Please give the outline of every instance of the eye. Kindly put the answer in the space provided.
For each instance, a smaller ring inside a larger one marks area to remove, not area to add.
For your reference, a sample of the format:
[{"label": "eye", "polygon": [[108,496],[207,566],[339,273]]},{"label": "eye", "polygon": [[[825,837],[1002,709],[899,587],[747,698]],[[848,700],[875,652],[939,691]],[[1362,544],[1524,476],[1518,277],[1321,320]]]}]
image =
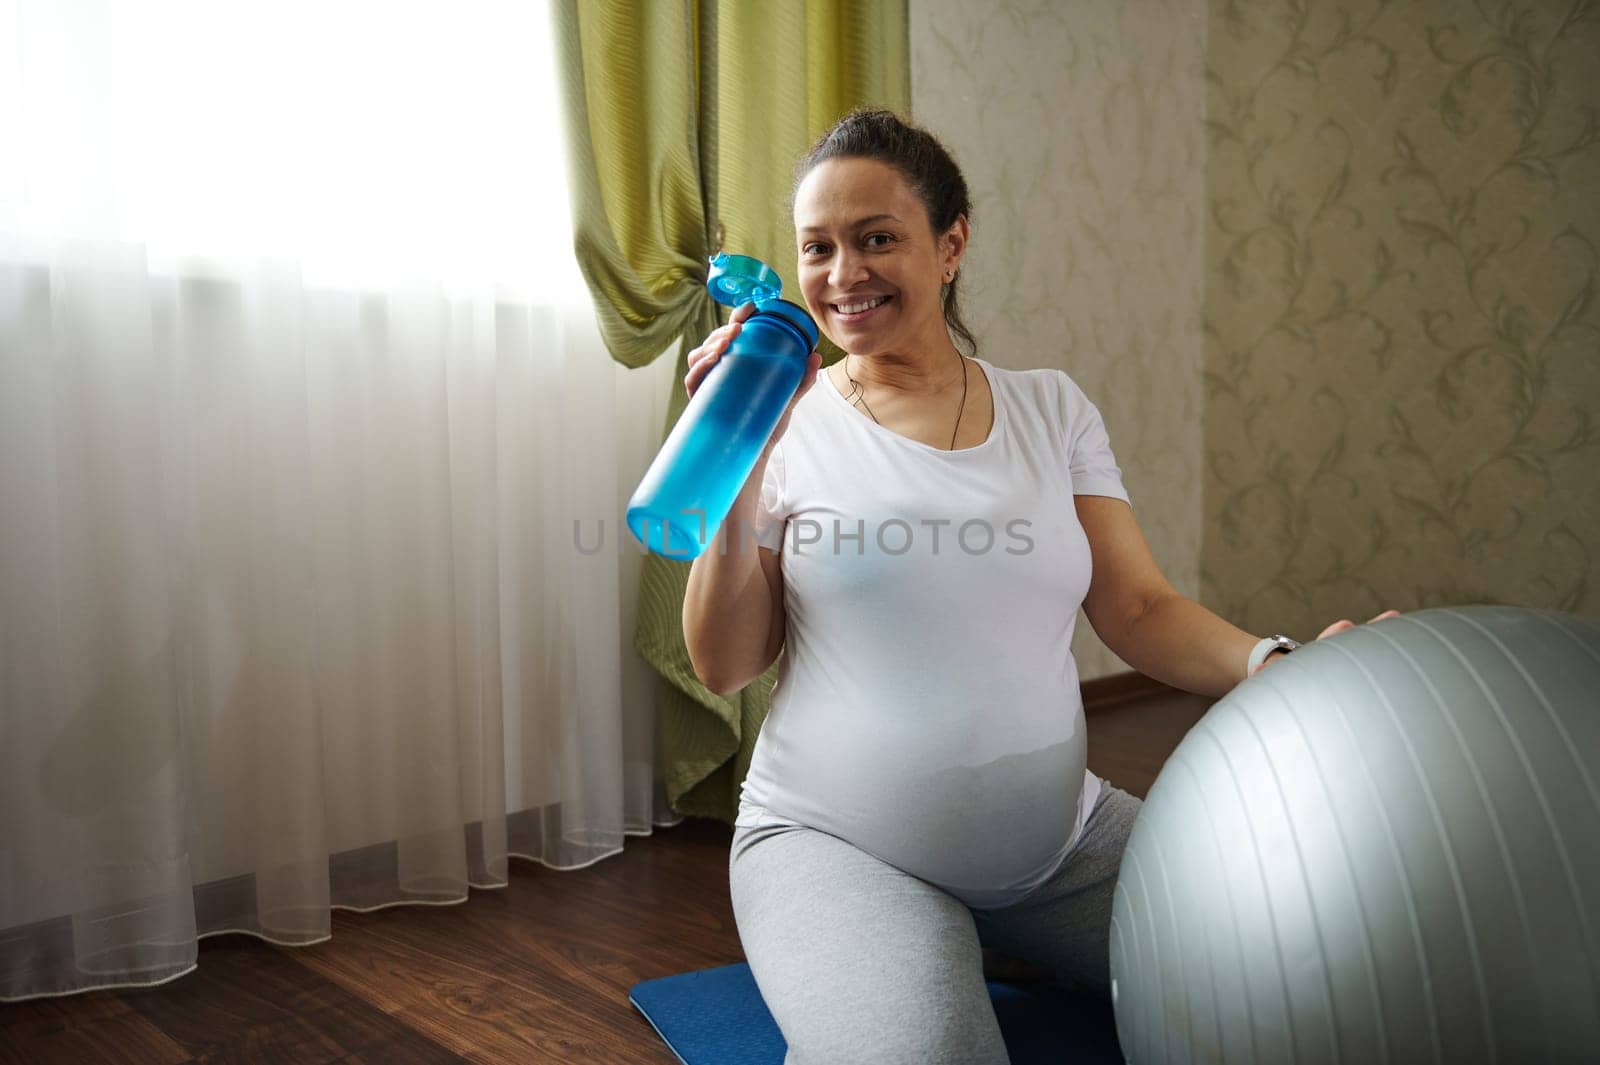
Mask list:
[{"label": "eye", "polygon": [[894,238],[891,234],[885,233],[874,233],[868,235],[864,240],[865,245],[872,248],[882,248],[894,242]]},{"label": "eye", "polygon": [[815,257],[825,255],[828,250],[828,246],[820,242],[809,242],[802,247],[802,254],[811,257]]}]

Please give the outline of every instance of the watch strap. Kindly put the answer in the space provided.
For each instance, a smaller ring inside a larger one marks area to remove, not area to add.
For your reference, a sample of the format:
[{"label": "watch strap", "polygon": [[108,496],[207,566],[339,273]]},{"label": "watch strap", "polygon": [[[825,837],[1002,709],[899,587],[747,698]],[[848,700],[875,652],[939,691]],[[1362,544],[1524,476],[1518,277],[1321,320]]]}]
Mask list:
[{"label": "watch strap", "polygon": [[1299,647],[1299,643],[1291,638],[1280,634],[1276,634],[1262,639],[1255,644],[1250,653],[1247,662],[1246,677],[1253,675],[1271,653],[1278,652],[1288,653]]}]

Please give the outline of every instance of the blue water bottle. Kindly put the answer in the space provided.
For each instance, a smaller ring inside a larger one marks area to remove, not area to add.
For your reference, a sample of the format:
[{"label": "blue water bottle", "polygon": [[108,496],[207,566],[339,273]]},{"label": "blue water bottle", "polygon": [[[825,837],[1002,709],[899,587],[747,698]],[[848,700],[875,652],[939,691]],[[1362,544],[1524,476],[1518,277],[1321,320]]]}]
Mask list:
[{"label": "blue water bottle", "polygon": [[775,271],[757,259],[720,253],[712,259],[706,287],[717,302],[734,307],[754,301],[757,308],[697,388],[629,502],[625,518],[631,531],[649,550],[668,558],[687,561],[698,557],[715,538],[734,501],[801,382],[820,333],[806,310],[778,297],[783,284]]}]

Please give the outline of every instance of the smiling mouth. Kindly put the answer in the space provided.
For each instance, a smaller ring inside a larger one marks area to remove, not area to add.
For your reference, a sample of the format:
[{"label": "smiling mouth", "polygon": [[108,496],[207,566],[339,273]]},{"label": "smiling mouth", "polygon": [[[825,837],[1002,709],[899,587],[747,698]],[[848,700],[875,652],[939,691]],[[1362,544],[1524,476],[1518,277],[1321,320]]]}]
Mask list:
[{"label": "smiling mouth", "polygon": [[890,301],[891,297],[887,296],[878,296],[849,302],[835,303],[829,305],[839,317],[849,320],[859,318]]}]

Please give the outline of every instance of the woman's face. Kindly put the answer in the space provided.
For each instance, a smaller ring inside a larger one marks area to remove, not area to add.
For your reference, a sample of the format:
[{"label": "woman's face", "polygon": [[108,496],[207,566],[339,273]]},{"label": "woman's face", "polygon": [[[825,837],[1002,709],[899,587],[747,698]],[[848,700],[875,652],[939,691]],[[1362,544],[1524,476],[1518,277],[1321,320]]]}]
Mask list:
[{"label": "woman's face", "polygon": [[922,201],[896,168],[874,159],[844,158],[827,161],[810,170],[797,189],[794,212],[798,249],[798,277],[807,306],[824,333],[844,351],[862,356],[883,353],[913,354],[950,347],[939,294],[947,271],[956,270],[965,247],[967,227],[963,217],[945,234],[935,236]]}]

